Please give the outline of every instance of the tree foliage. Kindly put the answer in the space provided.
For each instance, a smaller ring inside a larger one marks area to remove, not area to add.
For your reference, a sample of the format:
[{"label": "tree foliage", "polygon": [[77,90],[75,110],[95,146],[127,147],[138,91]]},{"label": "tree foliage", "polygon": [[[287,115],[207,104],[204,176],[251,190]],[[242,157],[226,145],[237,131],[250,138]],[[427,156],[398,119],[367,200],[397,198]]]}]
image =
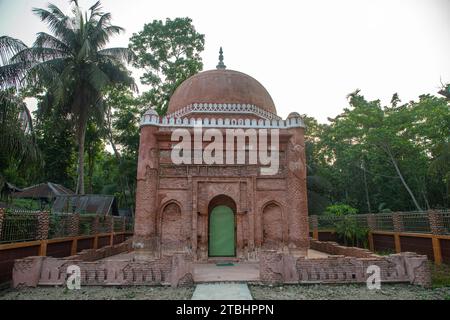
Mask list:
[{"label": "tree foliage", "polygon": [[142,69],[144,73],[141,78],[142,83],[150,86],[150,90],[144,94],[145,100],[155,107],[157,111],[160,115],[165,115],[170,97],[178,86],[186,79],[202,70],[203,65],[200,54],[204,49],[204,35],[197,32],[190,18],[175,18],[174,20],[167,18],[165,22],[159,20],[155,20],[151,23],[146,24],[143,30],[136,34],[134,34],[130,40],[130,47],[137,58],[134,63],[135,67]]},{"label": "tree foliage", "polygon": [[[122,32],[122,28],[111,24],[111,14],[103,12],[100,2],[96,2],[86,13],[80,8],[77,1],[71,1],[72,5],[71,15],[66,15],[55,5],[49,4],[47,9],[36,8],[32,10],[48,27],[51,33],[39,32],[33,46],[29,48],[24,48],[11,57],[5,66],[0,67],[0,83],[3,87],[8,86],[32,86],[46,92],[50,92],[54,100],[54,106],[61,108],[72,115],[75,120],[78,146],[78,170],[77,193],[84,194],[84,154],[85,134],[89,118],[96,114],[101,113],[103,90],[108,86],[115,83],[119,83],[134,87],[134,81],[129,75],[124,63],[131,61],[132,55],[128,48],[105,48],[111,37]],[[10,51],[20,49],[14,46]],[[13,46],[18,44],[12,41]]]},{"label": "tree foliage", "polygon": [[394,95],[390,105],[382,106],[379,100],[367,101],[358,90],[349,95],[349,107],[344,109],[344,112],[320,128],[319,134],[315,134],[314,157],[310,160],[320,175],[332,184],[328,197],[332,203],[345,203],[355,207],[361,212],[375,212],[379,210],[421,210],[429,208],[444,208],[449,206],[448,152],[450,115],[448,103],[445,99],[429,95],[421,95],[418,101],[402,103],[397,94]]},{"label": "tree foliage", "polygon": [[16,93],[14,89],[0,90],[0,186],[3,186],[5,181],[21,182],[19,178],[30,178],[29,173],[33,174],[32,170],[36,171],[42,163],[41,158],[41,154],[37,146],[31,116],[28,109],[20,96]]}]

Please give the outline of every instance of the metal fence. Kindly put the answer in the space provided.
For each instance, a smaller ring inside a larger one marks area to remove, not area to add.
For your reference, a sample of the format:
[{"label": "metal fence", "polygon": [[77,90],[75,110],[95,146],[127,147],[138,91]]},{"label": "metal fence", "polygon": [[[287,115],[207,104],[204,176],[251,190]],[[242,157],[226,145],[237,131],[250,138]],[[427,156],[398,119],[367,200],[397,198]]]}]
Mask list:
[{"label": "metal fence", "polygon": [[377,214],[375,217],[374,226],[375,224],[375,230],[386,231],[394,231],[393,215],[391,214]]},{"label": "metal fence", "polygon": [[4,243],[20,241],[30,241],[35,240],[38,236],[38,216],[39,212],[29,211],[21,211],[17,212],[7,212],[4,217],[1,225],[0,234],[0,243]]},{"label": "metal fence", "polygon": [[443,230],[445,234],[450,234],[450,211],[447,211],[442,213]]},{"label": "metal fence", "polygon": [[72,235],[70,230],[71,214],[52,214],[50,215],[49,216],[49,225],[48,238],[50,239],[67,237]]},{"label": "metal fence", "polygon": [[[431,211],[411,212],[382,213],[372,214],[364,214],[337,216],[322,215],[314,217],[310,217],[310,226],[312,229],[313,223],[313,219],[317,218],[318,230],[334,230],[346,223],[376,231],[416,233],[424,233],[429,234],[434,232],[441,234],[450,234],[450,211],[446,210],[435,210]],[[431,221],[430,214],[434,215]]]},{"label": "metal fence", "polygon": [[80,215],[79,226],[79,235],[87,236],[89,235],[93,235],[96,233],[95,226],[96,215]]},{"label": "metal fence", "polygon": [[414,233],[431,233],[431,230],[429,218],[426,212],[412,212],[410,213],[399,213],[401,223],[400,227],[401,231],[405,232]]},{"label": "metal fence", "polygon": [[127,217],[118,217],[94,215],[79,215],[76,220],[72,213],[45,214],[44,216],[40,211],[6,210],[0,209],[0,239],[0,243],[8,243],[60,238],[72,236],[88,236],[102,233],[119,232],[133,232],[134,223],[132,218]]}]

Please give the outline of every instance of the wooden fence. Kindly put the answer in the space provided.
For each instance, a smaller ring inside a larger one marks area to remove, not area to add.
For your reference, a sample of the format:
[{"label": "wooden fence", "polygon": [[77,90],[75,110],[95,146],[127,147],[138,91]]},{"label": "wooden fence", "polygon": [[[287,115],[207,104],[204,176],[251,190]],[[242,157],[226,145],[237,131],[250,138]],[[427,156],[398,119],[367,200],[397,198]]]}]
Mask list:
[{"label": "wooden fence", "polygon": [[440,211],[432,210],[425,212],[403,212],[372,214],[361,214],[341,217],[329,216],[310,216],[310,229],[312,238],[323,241],[338,241],[336,230],[343,229],[343,224],[351,225],[357,228],[366,229],[368,236],[367,242],[370,250],[383,253],[411,251],[426,255],[437,264],[445,263],[450,264],[450,211]]}]

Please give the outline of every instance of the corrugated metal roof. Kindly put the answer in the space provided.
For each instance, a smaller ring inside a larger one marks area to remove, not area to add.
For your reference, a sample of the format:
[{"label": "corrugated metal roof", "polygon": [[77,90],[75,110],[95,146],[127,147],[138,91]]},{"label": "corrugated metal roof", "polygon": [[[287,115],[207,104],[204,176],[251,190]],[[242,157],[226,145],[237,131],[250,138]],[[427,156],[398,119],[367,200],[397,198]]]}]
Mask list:
[{"label": "corrugated metal roof", "polygon": [[24,190],[20,188],[19,188],[16,186],[8,182],[6,182],[5,185],[11,192],[21,192]]},{"label": "corrugated metal roof", "polygon": [[67,188],[61,185],[49,182],[46,183],[43,183],[29,187],[25,188],[22,192],[15,193],[13,197],[22,198],[26,198],[37,199],[41,198],[52,199],[60,195],[70,195],[75,193]]},{"label": "corrugated metal roof", "polygon": [[60,213],[71,212],[75,211],[76,213],[85,214],[113,215],[119,215],[118,210],[117,202],[114,196],[106,195],[60,195],[62,196],[57,196],[53,204],[52,209],[52,213]]}]

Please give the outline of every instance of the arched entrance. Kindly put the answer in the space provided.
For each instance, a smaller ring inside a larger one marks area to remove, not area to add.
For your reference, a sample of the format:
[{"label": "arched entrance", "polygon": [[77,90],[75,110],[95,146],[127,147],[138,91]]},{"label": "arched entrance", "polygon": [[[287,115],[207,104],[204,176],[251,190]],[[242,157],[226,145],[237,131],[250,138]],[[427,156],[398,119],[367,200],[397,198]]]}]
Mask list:
[{"label": "arched entrance", "polygon": [[211,201],[209,207],[209,248],[208,252],[210,257],[232,257],[236,256],[236,218],[235,220],[236,204],[232,199],[226,196],[218,196]]}]

